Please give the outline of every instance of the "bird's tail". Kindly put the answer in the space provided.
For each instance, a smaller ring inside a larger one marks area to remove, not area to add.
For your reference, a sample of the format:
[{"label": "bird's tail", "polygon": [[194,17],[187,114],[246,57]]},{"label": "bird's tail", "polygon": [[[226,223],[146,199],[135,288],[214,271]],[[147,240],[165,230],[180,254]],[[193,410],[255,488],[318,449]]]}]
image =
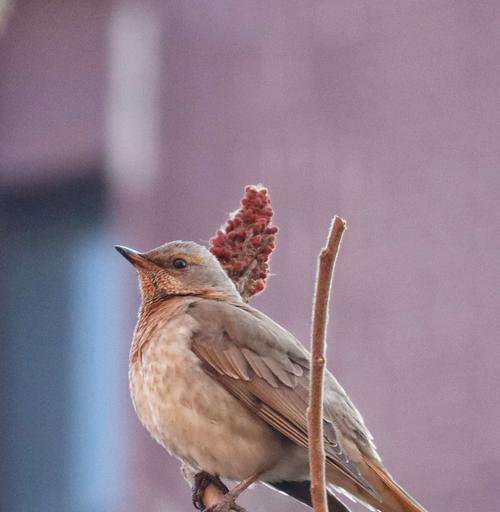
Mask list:
[{"label": "bird's tail", "polygon": [[[425,512],[427,511],[401,487],[395,482],[382,465],[378,461],[371,459],[366,459],[360,468],[363,475],[369,482],[380,497],[380,501],[367,493],[358,486],[355,489],[350,481],[348,486],[343,482],[339,485],[345,488],[351,495],[374,508],[382,512]],[[335,486],[338,481],[338,472],[335,471],[331,472],[327,467],[327,480]]]}]

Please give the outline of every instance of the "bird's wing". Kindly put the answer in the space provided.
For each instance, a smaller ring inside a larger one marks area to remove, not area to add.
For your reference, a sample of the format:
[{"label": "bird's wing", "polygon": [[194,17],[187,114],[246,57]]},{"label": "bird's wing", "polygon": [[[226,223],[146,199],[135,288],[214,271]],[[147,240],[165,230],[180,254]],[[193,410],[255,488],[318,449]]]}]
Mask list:
[{"label": "bird's wing", "polygon": [[[307,421],[307,411],[309,388],[309,355],[305,348],[286,330],[258,311],[242,303],[230,303],[222,301],[200,300],[191,304],[187,312],[198,322],[199,328],[193,333],[191,349],[200,359],[205,370],[251,410],[295,443],[306,448],[308,444]],[[351,429],[349,423],[356,424],[359,420],[349,409],[354,408],[332,376],[327,375],[326,390],[330,395],[325,402],[324,433],[327,463],[336,467],[368,493],[378,499],[377,493],[348,456],[342,445],[342,436],[347,435],[353,439],[360,435],[353,432],[343,433],[344,428]]]}]

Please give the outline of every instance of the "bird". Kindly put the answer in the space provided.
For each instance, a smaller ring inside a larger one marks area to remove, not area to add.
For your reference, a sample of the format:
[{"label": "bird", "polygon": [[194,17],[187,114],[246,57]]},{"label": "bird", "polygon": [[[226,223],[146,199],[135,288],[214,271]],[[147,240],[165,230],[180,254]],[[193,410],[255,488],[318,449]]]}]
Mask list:
[{"label": "bird", "polygon": [[[224,512],[241,509],[234,500],[254,482],[261,482],[311,506],[308,453],[307,412],[310,375],[310,354],[297,338],[262,312],[245,302],[215,256],[205,246],[189,241],[172,241],[146,252],[141,252],[122,246],[114,246],[137,270],[142,300],[129,354],[129,387],[134,408],[140,421],[156,441],[185,465],[225,490],[224,500],[207,508],[207,512]],[[336,497],[335,492],[341,492],[371,509],[383,512],[425,512],[424,508],[396,483],[385,468],[362,417],[332,373],[326,370],[323,404],[323,425],[329,512],[347,512],[348,508]],[[240,482],[229,491],[220,478]],[[198,493],[193,504],[199,508],[204,507]]]}]

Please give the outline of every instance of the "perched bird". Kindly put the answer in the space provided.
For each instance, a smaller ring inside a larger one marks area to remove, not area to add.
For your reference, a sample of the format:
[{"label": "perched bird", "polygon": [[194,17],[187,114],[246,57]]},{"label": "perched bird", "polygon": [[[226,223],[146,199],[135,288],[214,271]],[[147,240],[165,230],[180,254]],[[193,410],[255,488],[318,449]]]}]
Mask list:
[{"label": "perched bird", "polygon": [[[213,255],[204,247],[195,243],[175,241],[143,253],[117,245],[117,250],[134,265],[138,272],[142,301],[130,353],[129,380],[132,400],[139,419],[156,441],[194,470],[204,472],[220,483],[219,477],[240,481],[211,512],[218,512],[237,507],[233,500],[252,482],[261,481],[310,505],[307,421],[306,416],[310,372],[309,353],[295,337],[263,313],[243,302],[234,285]],[[425,512],[423,508],[400,487],[386,471],[360,414],[332,374],[325,374],[324,413],[324,437],[330,512],[348,510],[331,492],[340,490],[369,507],[385,512]]]}]

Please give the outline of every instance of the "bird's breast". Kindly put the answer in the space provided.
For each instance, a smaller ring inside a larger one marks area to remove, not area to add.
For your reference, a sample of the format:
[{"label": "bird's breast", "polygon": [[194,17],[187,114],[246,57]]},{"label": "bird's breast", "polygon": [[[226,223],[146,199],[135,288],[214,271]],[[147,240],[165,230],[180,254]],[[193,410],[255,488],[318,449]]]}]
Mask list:
[{"label": "bird's breast", "polygon": [[242,479],[266,465],[273,457],[280,458],[286,443],[283,437],[252,413],[207,374],[203,370],[197,357],[190,349],[192,332],[198,328],[197,321],[185,313],[164,322],[160,321],[139,355],[130,365],[129,376],[131,396],[138,416],[153,438],[175,455],[194,466],[233,479]]}]

